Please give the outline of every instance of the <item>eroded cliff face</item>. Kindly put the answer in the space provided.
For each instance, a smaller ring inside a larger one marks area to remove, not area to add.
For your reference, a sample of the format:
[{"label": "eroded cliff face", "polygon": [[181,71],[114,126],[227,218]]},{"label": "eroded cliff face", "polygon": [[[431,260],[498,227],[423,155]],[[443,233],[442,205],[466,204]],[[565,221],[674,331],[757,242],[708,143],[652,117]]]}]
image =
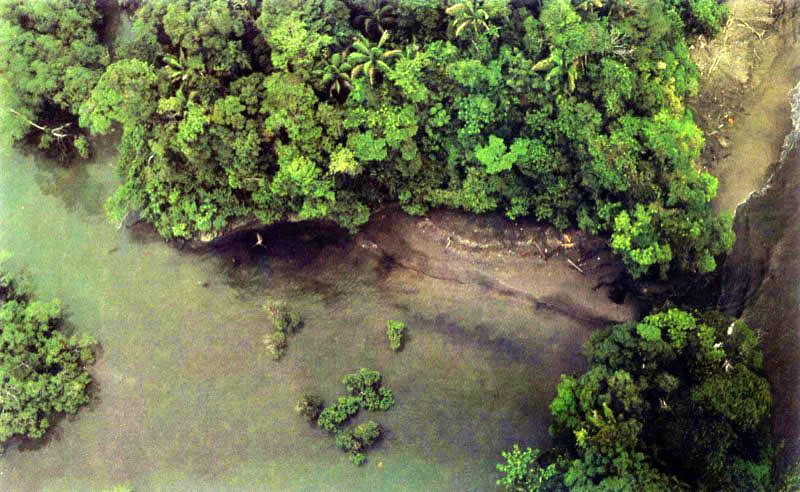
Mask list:
[{"label": "eroded cliff face", "polygon": [[785,463],[797,461],[800,457],[800,258],[797,254],[800,243],[800,154],[797,147],[800,140],[800,82],[791,94],[793,130],[787,137],[781,160],[766,185],[738,207],[734,226],[737,237],[736,243],[724,266],[723,275],[723,289],[719,304],[722,310],[742,318],[761,333],[764,348],[767,374],[773,387],[774,403],[773,426],[778,438],[786,441],[781,454]]}]

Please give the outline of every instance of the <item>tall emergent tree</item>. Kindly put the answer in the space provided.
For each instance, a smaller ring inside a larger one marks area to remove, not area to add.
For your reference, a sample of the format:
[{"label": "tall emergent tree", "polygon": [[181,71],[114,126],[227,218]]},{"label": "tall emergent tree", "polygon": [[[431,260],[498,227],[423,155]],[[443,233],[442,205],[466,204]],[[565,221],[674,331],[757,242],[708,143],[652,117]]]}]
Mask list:
[{"label": "tall emergent tree", "polygon": [[81,132],[74,117],[80,105],[88,96],[109,61],[109,55],[105,47],[101,45],[96,30],[101,20],[92,0],[1,0],[0,8],[0,78],[0,138],[16,141],[29,134],[35,134],[42,149],[58,144],[76,148],[85,157],[88,152],[88,142]]},{"label": "tall emergent tree", "polygon": [[594,335],[585,347],[590,369],[579,377],[563,377],[551,406],[553,422],[550,430],[557,447],[547,456],[517,448],[503,455],[507,462],[497,466],[504,474],[499,483],[510,490],[632,490],[770,490],[772,454],[768,429],[771,400],[769,384],[762,374],[763,358],[756,334],[741,321],[733,321],[716,312],[696,316],[677,309],[670,309],[646,317],[639,323],[632,322],[614,326]]}]

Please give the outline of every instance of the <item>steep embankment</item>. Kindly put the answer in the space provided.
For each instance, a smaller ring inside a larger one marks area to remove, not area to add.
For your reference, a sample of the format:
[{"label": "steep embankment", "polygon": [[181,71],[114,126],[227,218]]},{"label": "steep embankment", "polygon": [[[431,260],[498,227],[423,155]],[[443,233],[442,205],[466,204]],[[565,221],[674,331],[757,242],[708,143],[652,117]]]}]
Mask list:
[{"label": "steep embankment", "polygon": [[735,226],[737,241],[733,251],[726,261],[723,277],[723,291],[720,301],[721,308],[734,315],[741,315],[750,325],[759,328],[762,335],[766,358],[766,369],[774,389],[775,398],[773,424],[777,436],[785,441],[783,456],[786,463],[800,460],[800,349],[800,258],[796,257],[800,238],[800,154],[795,146],[800,136],[800,83],[792,95],[794,128],[787,140],[789,148],[766,186],[738,208]]},{"label": "steep embankment", "polygon": [[724,266],[720,308],[732,315],[741,316],[761,333],[766,356],[766,371],[774,389],[775,404],[773,420],[776,433],[786,444],[783,455],[786,461],[800,459],[800,361],[797,355],[800,348],[800,291],[797,280],[800,275],[800,261],[795,257],[800,240],[800,174],[797,150],[781,155],[784,138],[795,127],[793,141],[800,126],[800,114],[796,106],[793,119],[788,102],[788,93],[797,81],[800,64],[800,47],[797,34],[799,27],[796,2],[772,2],[764,0],[731,0],[729,17],[723,32],[713,40],[695,39],[693,56],[702,75],[701,95],[693,105],[705,131],[707,141],[703,162],[719,179],[719,192],[714,204],[718,211],[735,212],[736,243]]},{"label": "steep embankment", "polygon": [[603,240],[572,231],[562,234],[552,228],[526,220],[513,222],[498,214],[477,216],[455,211],[438,210],[423,218],[409,216],[397,210],[390,210],[379,214],[357,238],[357,242],[367,251],[377,255],[393,265],[436,279],[463,285],[474,285],[490,292],[528,304],[535,310],[547,311],[573,320],[588,327],[601,327],[609,323],[627,321],[636,315],[635,303],[614,303],[609,298],[620,293],[614,291],[615,283],[623,270],[621,263],[611,252]]}]

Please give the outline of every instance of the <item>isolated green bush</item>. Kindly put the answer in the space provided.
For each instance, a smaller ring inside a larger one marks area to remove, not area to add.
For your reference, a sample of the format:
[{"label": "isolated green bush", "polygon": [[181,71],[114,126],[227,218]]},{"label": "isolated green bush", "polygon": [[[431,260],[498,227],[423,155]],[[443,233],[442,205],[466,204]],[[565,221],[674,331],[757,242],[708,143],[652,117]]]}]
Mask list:
[{"label": "isolated green bush", "polygon": [[404,346],[406,325],[404,322],[395,320],[387,320],[387,336],[391,350],[396,352],[401,350]]},{"label": "isolated green bush", "polygon": [[361,402],[360,398],[353,396],[347,396],[343,397],[339,397],[337,401],[334,405],[326,407],[322,410],[317,419],[317,426],[330,432],[336,432],[338,428],[350,418],[358,413],[361,406]]}]

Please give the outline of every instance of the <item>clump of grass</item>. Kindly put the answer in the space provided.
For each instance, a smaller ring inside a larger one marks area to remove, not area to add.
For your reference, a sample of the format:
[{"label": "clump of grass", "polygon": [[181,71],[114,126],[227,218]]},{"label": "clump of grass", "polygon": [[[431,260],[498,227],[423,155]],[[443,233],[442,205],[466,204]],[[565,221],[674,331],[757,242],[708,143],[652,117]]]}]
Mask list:
[{"label": "clump of grass", "polygon": [[405,343],[405,335],[406,325],[403,321],[393,320],[387,320],[387,336],[391,350],[396,352],[402,350]]}]

